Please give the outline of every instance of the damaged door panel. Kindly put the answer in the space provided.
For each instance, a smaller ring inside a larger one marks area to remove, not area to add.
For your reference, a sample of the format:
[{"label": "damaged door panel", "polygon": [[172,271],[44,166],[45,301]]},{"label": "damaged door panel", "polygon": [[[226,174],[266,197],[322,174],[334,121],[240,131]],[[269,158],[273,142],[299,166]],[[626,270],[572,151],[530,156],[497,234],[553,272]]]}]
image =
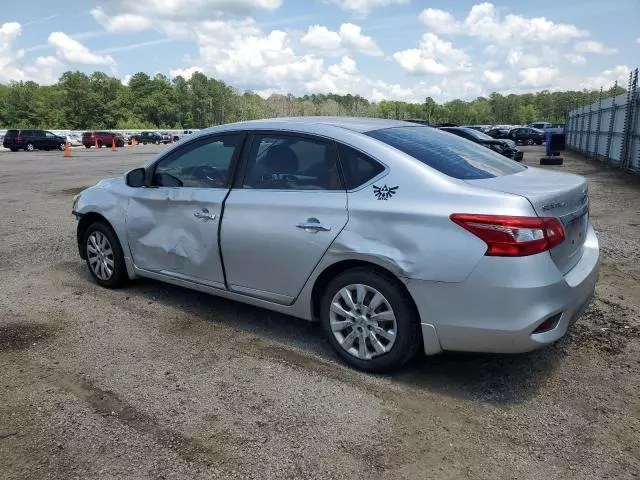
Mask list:
[{"label": "damaged door panel", "polygon": [[136,268],[172,275],[210,284],[224,289],[224,277],[218,249],[218,226],[222,203],[227,193],[227,189],[188,189],[184,188],[160,189],[142,189],[139,195],[131,198],[127,210],[127,229],[130,248]]},{"label": "damaged door panel", "polygon": [[150,170],[151,179],[148,187],[134,189],[127,208],[127,232],[129,245],[135,266],[140,269],[202,283],[219,288],[225,288],[225,281],[218,240],[218,230],[224,201],[229,191],[230,173],[244,139],[244,134],[227,134],[218,136],[207,137],[185,144],[158,161]]}]

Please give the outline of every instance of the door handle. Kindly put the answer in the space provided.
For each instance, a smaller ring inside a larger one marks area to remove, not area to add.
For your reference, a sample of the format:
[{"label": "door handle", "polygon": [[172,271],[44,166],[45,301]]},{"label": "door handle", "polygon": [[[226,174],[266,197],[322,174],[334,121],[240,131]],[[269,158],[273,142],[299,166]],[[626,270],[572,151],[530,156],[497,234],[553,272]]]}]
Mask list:
[{"label": "door handle", "polygon": [[208,212],[210,211],[206,208],[202,208],[201,210],[198,210],[193,213],[194,217],[195,217],[199,219],[207,221],[210,220],[215,220],[216,216],[216,215]]},{"label": "door handle", "polygon": [[316,218],[311,218],[307,219],[307,221],[296,224],[296,228],[300,228],[310,233],[316,233],[319,231],[330,231],[332,226],[323,224]]}]

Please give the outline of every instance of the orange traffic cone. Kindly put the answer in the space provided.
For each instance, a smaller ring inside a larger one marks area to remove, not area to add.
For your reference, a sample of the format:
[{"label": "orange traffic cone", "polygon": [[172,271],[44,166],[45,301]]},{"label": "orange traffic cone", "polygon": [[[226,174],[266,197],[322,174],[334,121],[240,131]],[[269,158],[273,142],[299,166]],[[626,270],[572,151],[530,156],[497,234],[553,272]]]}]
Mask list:
[{"label": "orange traffic cone", "polygon": [[115,152],[116,150],[115,136],[114,138],[113,136],[112,141],[112,151]]},{"label": "orange traffic cone", "polygon": [[64,157],[66,158],[71,157],[71,154],[70,143],[68,142],[65,143]]}]

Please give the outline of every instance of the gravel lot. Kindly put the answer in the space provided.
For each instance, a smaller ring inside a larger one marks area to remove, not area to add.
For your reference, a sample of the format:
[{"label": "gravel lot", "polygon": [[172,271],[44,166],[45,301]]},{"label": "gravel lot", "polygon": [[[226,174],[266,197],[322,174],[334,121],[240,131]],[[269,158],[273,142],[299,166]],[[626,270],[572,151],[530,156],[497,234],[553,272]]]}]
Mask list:
[{"label": "gravel lot", "polygon": [[[76,149],[68,160],[60,152],[0,153],[0,477],[11,479],[99,479],[302,478],[572,479],[637,478],[640,465],[640,180],[570,154],[561,170],[585,174],[590,182],[593,220],[600,239],[603,257],[596,301],[563,342],[539,351],[521,356],[446,355],[419,359],[397,375],[370,376],[343,367],[325,344],[316,325],[161,283],[141,280],[122,290],[108,291],[95,285],[75,248],[75,221],[69,212],[73,195],[102,177],[117,174],[143,161],[162,147],[139,146],[117,152]],[[524,157],[532,165],[543,149],[528,148]]]}]

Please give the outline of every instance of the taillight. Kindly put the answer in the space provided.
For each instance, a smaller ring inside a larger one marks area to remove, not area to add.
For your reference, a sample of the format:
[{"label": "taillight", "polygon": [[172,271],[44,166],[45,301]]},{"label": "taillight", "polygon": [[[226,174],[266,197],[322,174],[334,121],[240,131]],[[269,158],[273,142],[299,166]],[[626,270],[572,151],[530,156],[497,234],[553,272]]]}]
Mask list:
[{"label": "taillight", "polygon": [[563,242],[565,237],[563,228],[560,222],[555,218],[526,217],[489,215],[463,214],[451,214],[450,219],[481,239],[487,244],[488,248],[484,255],[491,256],[527,256],[543,252],[551,249]]},{"label": "taillight", "polygon": [[21,142],[23,141],[23,137],[21,136],[16,136],[15,139],[16,142]]}]

